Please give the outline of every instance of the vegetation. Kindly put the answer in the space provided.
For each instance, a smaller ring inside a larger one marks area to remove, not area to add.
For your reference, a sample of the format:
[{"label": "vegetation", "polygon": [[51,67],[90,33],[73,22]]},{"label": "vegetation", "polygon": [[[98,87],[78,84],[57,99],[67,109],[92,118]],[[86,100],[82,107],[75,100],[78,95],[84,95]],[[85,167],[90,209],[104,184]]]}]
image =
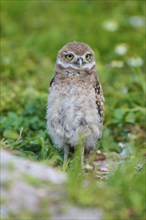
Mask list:
[{"label": "vegetation", "polygon": [[[145,41],[144,37],[145,29],[144,10],[145,2],[137,0],[113,1],[91,1],[87,0],[69,1],[37,1],[1,0],[1,118],[0,122],[1,136],[1,146],[5,148],[10,148],[14,150],[18,150],[19,154],[34,160],[38,160],[64,170],[69,174],[69,184],[68,189],[71,200],[81,205],[88,205],[103,208],[107,219],[145,219],[144,212],[145,214],[144,206],[145,202],[144,197],[145,190],[144,185],[145,169],[144,154],[145,128],[145,110],[144,95],[145,89],[144,66],[144,47]],[[46,131],[46,121],[45,117],[49,83],[54,73],[54,68],[56,56],[59,49],[66,43],[74,40],[88,43],[95,51],[99,77],[102,84],[105,98],[105,110],[104,133],[101,142],[97,147],[106,152],[126,153],[126,159],[124,164],[118,166],[117,170],[108,175],[107,180],[103,182],[96,180],[94,171],[84,175],[81,170],[79,163],[72,159],[71,168],[64,164],[62,154],[55,149]],[[86,187],[83,187],[85,181],[87,181]]]}]

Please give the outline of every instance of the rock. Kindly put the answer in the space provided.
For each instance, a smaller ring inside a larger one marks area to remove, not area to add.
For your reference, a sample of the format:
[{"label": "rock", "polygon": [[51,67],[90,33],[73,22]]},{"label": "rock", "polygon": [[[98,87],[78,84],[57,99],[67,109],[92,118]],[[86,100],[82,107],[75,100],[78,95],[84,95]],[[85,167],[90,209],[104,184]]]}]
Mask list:
[{"label": "rock", "polygon": [[91,164],[86,164],[84,167],[84,169],[88,171],[92,171],[94,169],[93,166],[89,165]]},{"label": "rock", "polygon": [[85,208],[87,209],[80,207],[71,206],[69,207],[68,208],[67,212],[61,215],[57,216],[54,216],[56,217],[51,220],[101,220],[102,218],[102,211],[98,209],[92,208]]},{"label": "rock", "polygon": [[[40,208],[47,198],[48,202],[52,200],[52,202],[59,201],[61,197],[65,195],[63,188],[59,187],[64,184],[66,180],[66,175],[50,167],[34,162],[26,160],[11,154],[9,152],[1,150],[1,197],[2,199],[1,214],[3,217],[11,215],[18,216],[18,213],[23,216],[25,213],[29,213],[31,216],[31,212],[36,213],[41,212],[44,207],[40,209]],[[52,213],[52,209],[48,210],[48,214]]]},{"label": "rock", "polygon": [[[8,167],[13,169],[11,170],[13,170],[17,169],[17,173],[22,174],[27,174],[33,177],[38,178],[41,180],[48,181],[52,183],[57,184],[63,183],[66,179],[66,175],[50,167],[37,163],[26,160],[11,154],[6,151],[2,151],[1,154],[1,159],[2,167],[4,168]],[[9,173],[9,175],[13,174],[13,172],[11,173]]]},{"label": "rock", "polygon": [[76,206],[69,201],[67,193],[67,186],[66,184],[67,176],[63,173],[51,167],[46,166],[39,163],[30,161],[23,158],[18,157],[7,151],[1,149],[1,218],[6,219],[17,219],[21,220],[26,219],[38,219],[65,220],[74,219],[78,220],[91,219],[102,219],[102,211],[95,208],[79,207]]}]

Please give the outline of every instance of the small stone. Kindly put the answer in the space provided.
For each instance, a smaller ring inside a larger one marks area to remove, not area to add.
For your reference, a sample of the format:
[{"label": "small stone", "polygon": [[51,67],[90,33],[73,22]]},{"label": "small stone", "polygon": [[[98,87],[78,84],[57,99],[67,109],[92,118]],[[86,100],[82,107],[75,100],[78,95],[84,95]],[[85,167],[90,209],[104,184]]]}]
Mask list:
[{"label": "small stone", "polygon": [[84,167],[84,169],[89,171],[93,170],[93,166],[92,166],[88,164],[87,163]]},{"label": "small stone", "polygon": [[106,155],[102,152],[98,150],[96,154],[95,161],[102,161],[106,159]]}]

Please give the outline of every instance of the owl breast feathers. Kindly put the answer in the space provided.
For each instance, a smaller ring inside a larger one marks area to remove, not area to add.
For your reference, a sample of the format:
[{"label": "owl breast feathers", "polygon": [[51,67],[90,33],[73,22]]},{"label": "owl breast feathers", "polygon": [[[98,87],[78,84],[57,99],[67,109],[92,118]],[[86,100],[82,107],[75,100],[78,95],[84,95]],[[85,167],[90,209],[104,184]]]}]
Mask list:
[{"label": "owl breast feathers", "polygon": [[53,141],[56,148],[62,148],[64,151],[64,159],[67,159],[69,154],[70,149],[73,149],[77,146],[80,134],[83,134],[85,138],[85,153],[94,148],[98,140],[102,134],[103,120],[104,100],[102,92],[102,88],[97,77],[96,72],[96,67],[94,53],[90,47],[86,44],[77,42],[72,42],[65,45],[59,52],[57,57],[55,73],[54,77],[50,84],[50,90],[48,98],[47,115],[47,126],[49,134]]}]

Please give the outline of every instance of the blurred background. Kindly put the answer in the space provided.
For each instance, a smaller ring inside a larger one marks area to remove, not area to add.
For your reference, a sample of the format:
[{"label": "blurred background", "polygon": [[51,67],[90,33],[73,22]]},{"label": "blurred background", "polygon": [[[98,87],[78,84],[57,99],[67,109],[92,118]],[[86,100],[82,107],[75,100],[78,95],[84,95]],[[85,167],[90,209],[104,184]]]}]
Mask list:
[{"label": "blurred background", "polygon": [[[55,62],[58,51],[63,45],[71,41],[80,41],[89,44],[95,52],[99,78],[102,85],[105,98],[105,114],[103,138],[97,147],[106,152],[121,153],[129,159],[133,159],[137,161],[138,155],[145,155],[144,151],[145,133],[145,106],[144,102],[145,82],[144,72],[145,44],[145,1],[131,0],[116,1],[114,0],[106,1],[99,0],[95,1],[89,0],[56,0],[52,1],[36,0],[1,0],[1,92],[1,112],[0,129],[1,147],[10,149],[17,150],[21,156],[26,156],[31,159],[44,161],[48,164],[57,167],[62,170],[63,159],[61,154],[54,148],[46,130],[46,109],[49,84],[54,74]],[[139,176],[135,177],[135,170],[133,170],[133,162],[129,167],[126,162],[125,170],[118,172],[102,191],[102,196],[99,198],[100,188],[95,192],[98,187],[93,187],[93,180],[96,178],[91,178],[91,184],[85,192],[80,189],[82,193],[78,200],[82,204],[104,206],[108,213],[107,217],[115,216],[115,219],[142,219],[144,199],[142,197],[144,194],[144,176],[139,171]],[[87,192],[87,198],[83,198]],[[131,182],[131,176],[134,177]]]},{"label": "blurred background", "polygon": [[[45,114],[49,83],[54,73],[55,62],[58,51],[65,43],[72,41],[80,41],[89,44],[95,52],[98,72],[103,88],[105,99],[105,126],[102,146],[107,150],[121,151],[119,144],[130,149],[132,145],[136,145],[137,149],[143,146],[144,136],[144,61],[145,41],[144,36],[145,32],[144,1],[133,1],[129,0],[121,1],[92,1],[86,0],[70,1],[45,1],[41,0],[29,1],[6,0],[1,2],[1,87],[1,93],[2,97],[1,104],[2,121],[1,128],[1,136],[11,141],[18,138],[22,126],[23,129],[21,144],[25,148],[27,142],[28,150],[38,151],[41,147],[37,140],[38,133],[44,140],[46,137]],[[40,146],[34,150],[32,147],[33,143]]]}]

